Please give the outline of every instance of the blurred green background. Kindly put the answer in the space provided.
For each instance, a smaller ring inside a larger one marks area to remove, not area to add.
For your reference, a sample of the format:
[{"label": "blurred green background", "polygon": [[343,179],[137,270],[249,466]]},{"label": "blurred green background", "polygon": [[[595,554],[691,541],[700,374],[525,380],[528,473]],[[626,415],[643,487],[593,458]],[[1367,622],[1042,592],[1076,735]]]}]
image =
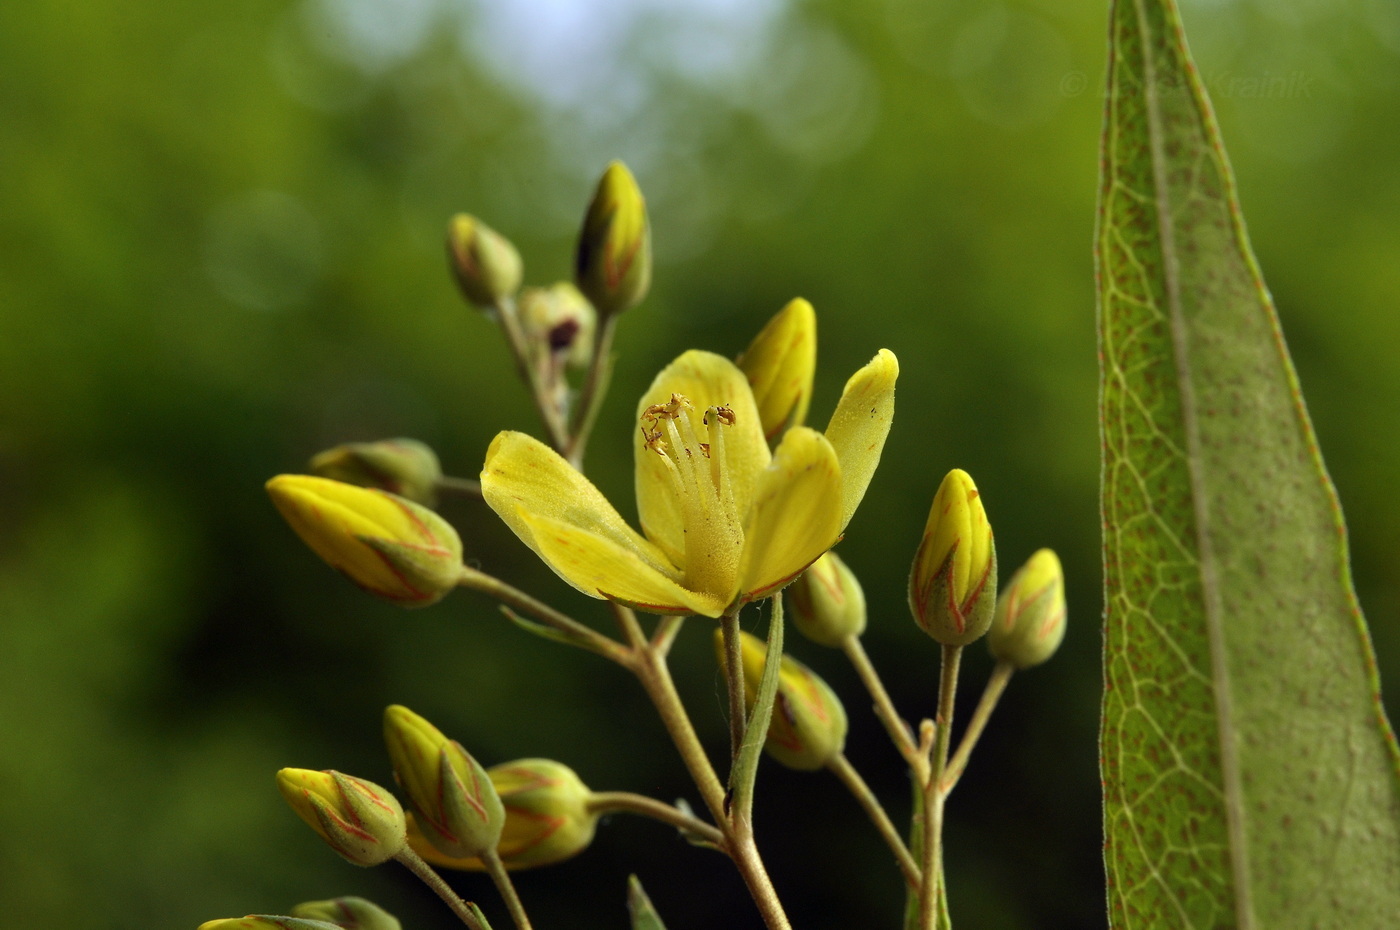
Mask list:
[{"label": "blurred green background", "polygon": [[[691,345],[734,354],[790,296],[807,296],[820,312],[820,371],[813,419],[822,424],[846,376],[883,346],[902,359],[898,413],[882,466],[841,547],[873,601],[868,645],[907,717],[932,713],[937,650],[908,620],[903,584],[933,490],[948,467],[966,467],[981,486],[1007,566],[1045,544],[1061,552],[1068,576],[1072,629],[1056,660],[1015,680],[949,811],[948,867],[954,917],[966,928],[1091,928],[1104,926],[1096,752],[1100,594],[1092,238],[1105,26],[1102,4],[949,0],[331,0],[0,3],[0,869],[0,911],[12,927],[176,928],[350,892],[373,897],[415,927],[451,927],[449,914],[397,867],[360,872],[335,857],[285,808],[272,783],[278,766],[333,767],[389,783],[378,734],[381,707],[400,701],[426,714],[489,763],[535,754],[569,761],[592,787],[696,798],[636,685],[616,668],[516,632],[482,599],[462,593],[427,611],[405,612],[368,598],[321,565],[277,517],[260,484],[335,442],[409,435],[435,445],[451,473],[474,475],[496,430],[538,426],[490,324],[459,303],[445,269],[440,238],[449,213],[469,209],[517,241],[535,284],[567,275],[575,228],[596,176],[611,156],[630,163],[649,198],[657,258],[654,294],[621,328],[619,369],[591,451],[591,473],[629,516],[634,400],[661,364]],[[1351,527],[1357,585],[1389,680],[1400,680],[1400,158],[1400,9],[1390,0],[1197,0],[1184,13],[1232,155],[1247,216]],[[767,763],[759,784],[759,836],[798,927],[896,926],[901,882],[874,833],[829,776],[792,774]],[[521,877],[520,889],[540,928],[622,927],[625,875],[638,872],[673,929],[759,926],[732,869],[656,824],[618,818],[578,860]],[[481,565],[599,624],[605,611],[561,585],[476,501],[445,507]],[[908,807],[902,772],[841,657],[797,640],[792,648],[846,696],[853,722],[848,752],[901,820]],[[725,739],[707,622],[691,621],[674,655],[679,686],[716,753]],[[989,666],[974,648],[962,690],[969,710]],[[485,881],[464,875],[457,885],[507,923]]]}]

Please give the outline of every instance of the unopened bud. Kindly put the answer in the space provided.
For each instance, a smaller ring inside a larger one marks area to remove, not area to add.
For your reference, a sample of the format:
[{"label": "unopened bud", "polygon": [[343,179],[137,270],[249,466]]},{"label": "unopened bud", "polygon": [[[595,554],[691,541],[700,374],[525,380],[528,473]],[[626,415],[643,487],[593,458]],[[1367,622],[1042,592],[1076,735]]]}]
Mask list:
[{"label": "unopened bud", "polygon": [[1065,636],[1066,606],[1062,569],[1058,556],[1046,547],[1038,551],[1014,574],[998,600],[995,616],[988,635],[989,647],[994,657],[1022,670],[1043,663],[1054,654]]},{"label": "unopened bud", "polygon": [[306,902],[292,908],[292,917],[323,921],[345,930],[401,930],[401,924],[393,915],[364,898],[349,896],[329,900]]},{"label": "unopened bud", "polygon": [[808,568],[788,589],[789,616],[800,633],[820,645],[839,648],[848,637],[860,635],[866,627],[867,613],[863,589],[854,574],[834,551],[828,551]]},{"label": "unopened bud", "polygon": [[337,924],[315,919],[303,919],[287,916],[261,915],[250,915],[242,918],[231,918],[208,921],[201,924],[197,930],[342,930]]},{"label": "unopened bud", "polygon": [[[590,791],[573,770],[559,762],[546,759],[523,759],[490,767],[487,772],[504,806],[505,821],[497,851],[506,869],[517,870],[549,865],[573,857],[588,847],[594,837],[598,816],[589,809]],[[450,868],[476,871],[485,868],[479,857],[457,858],[443,856],[428,844],[421,831],[416,835],[410,823],[409,844],[430,863]]]},{"label": "unopened bud", "polygon": [[811,303],[798,297],[790,302],[772,318],[736,362],[751,384],[765,436],[771,441],[790,426],[801,425],[805,419],[812,392],[816,360],[816,318]]},{"label": "unopened bud", "polygon": [[[822,768],[843,750],[847,727],[847,716],[839,699],[827,684],[802,663],[785,654],[781,659],[778,688],[765,744],[766,751],[784,766],[799,770],[814,770]],[[751,710],[756,700],[766,661],[766,644],[756,637],[740,632],[746,706]],[[727,674],[722,630],[715,629],[715,644],[720,667]]]},{"label": "unopened bud", "polygon": [[337,772],[284,768],[277,773],[277,783],[284,798],[296,813],[307,823],[342,857],[356,865],[373,866],[392,858],[404,848],[407,839],[404,813],[399,803],[389,791],[375,784]]},{"label": "unopened bud", "polygon": [[997,588],[997,568],[993,536],[977,489],[966,472],[955,468],[944,479],[933,501],[923,537],[911,570],[909,601],[915,620],[927,634],[944,645],[966,645],[984,634],[992,622]]},{"label": "unopened bud", "polygon": [[500,839],[504,820],[503,806],[485,769],[458,743],[449,739],[423,717],[400,705],[392,705],[385,710],[384,735],[390,757],[399,781],[416,815],[414,819],[430,843],[445,855],[456,858],[473,857],[496,848]]},{"label": "unopened bud", "polygon": [[526,288],[519,294],[518,309],[522,325],[532,344],[552,355],[561,355],[570,366],[577,368],[586,368],[591,359],[597,312],[572,282],[559,282],[548,288]]},{"label": "unopened bud", "polygon": [[456,530],[434,511],[392,494],[319,477],[300,475],[280,475],[270,480],[265,487],[284,518],[315,553],[366,591],[406,607],[423,607],[437,602],[457,585],[462,572],[462,546]]},{"label": "unopened bud", "polygon": [[319,453],[311,459],[309,468],[314,475],[358,486],[384,490],[429,508],[436,506],[436,489],[442,473],[438,457],[428,445],[413,439],[400,438],[375,442],[343,444]]},{"label": "unopened bud", "polygon": [[458,213],[449,223],[447,242],[450,263],[460,290],[470,302],[481,308],[492,308],[500,299],[513,295],[520,287],[523,271],[520,255],[510,241],[471,215]]},{"label": "unopened bud", "polygon": [[618,314],[640,303],[649,289],[651,274],[650,228],[644,198],[631,172],[620,161],[613,161],[604,171],[584,219],[576,255],[575,277],[579,288],[603,317]]}]

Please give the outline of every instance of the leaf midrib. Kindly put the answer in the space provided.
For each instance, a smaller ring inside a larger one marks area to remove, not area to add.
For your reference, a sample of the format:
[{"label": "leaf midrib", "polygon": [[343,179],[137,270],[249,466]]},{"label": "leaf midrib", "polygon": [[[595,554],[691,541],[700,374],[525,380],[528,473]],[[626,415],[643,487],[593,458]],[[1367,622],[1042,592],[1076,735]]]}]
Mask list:
[{"label": "leaf midrib", "polygon": [[[1243,814],[1242,787],[1233,735],[1234,722],[1228,665],[1226,661],[1218,564],[1207,529],[1210,524],[1194,392],[1189,359],[1189,336],[1182,305],[1180,271],[1177,259],[1159,103],[1154,38],[1143,0],[1133,0],[1141,46],[1149,147],[1169,324],[1173,345],[1193,512],[1198,565],[1211,659],[1211,673],[1218,731],[1221,775],[1237,926],[1241,930],[1252,930],[1255,926]],[[1209,101],[1201,91],[1193,68],[1185,67],[1188,89],[1205,123],[1201,135],[1209,141],[1213,127]],[[1163,8],[1164,19],[1180,18],[1169,1]],[[1233,199],[1233,186],[1227,176],[1223,183],[1227,197]],[[1178,28],[1177,42],[1184,54],[1186,48],[1185,37]]]}]

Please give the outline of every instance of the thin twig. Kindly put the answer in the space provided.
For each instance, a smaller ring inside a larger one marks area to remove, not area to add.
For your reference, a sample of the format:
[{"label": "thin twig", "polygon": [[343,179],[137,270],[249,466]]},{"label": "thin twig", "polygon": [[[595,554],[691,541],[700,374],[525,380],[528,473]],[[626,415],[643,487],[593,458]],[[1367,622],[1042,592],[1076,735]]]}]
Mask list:
[{"label": "thin twig", "polygon": [[920,752],[911,729],[899,714],[881,680],[857,636],[853,635],[842,641],[842,648],[874,701],[874,710],[899,752],[920,783],[924,781],[927,771],[927,754]]},{"label": "thin twig", "polygon": [[459,586],[488,595],[520,612],[533,615],[548,625],[561,631],[588,641],[592,650],[624,666],[630,665],[629,651],[615,640],[588,627],[498,578],[468,567],[463,567]]},{"label": "thin twig", "polygon": [[497,851],[491,848],[482,853],[480,857],[503,900],[517,930],[532,930],[531,924],[507,871],[504,866]]},{"label": "thin twig", "polygon": [[858,772],[843,753],[838,752],[829,762],[827,767],[839,778],[855,798],[872,822],[894,855],[909,887],[917,889],[920,881],[920,870],[909,850],[878,799]]},{"label": "thin twig", "polygon": [[592,360],[576,400],[569,426],[572,431],[572,438],[566,450],[561,450],[575,467],[581,470],[586,447],[607,390],[612,368],[612,347],[618,315],[610,314],[600,320],[596,329]]},{"label": "thin twig", "polygon": [[925,825],[920,904],[920,930],[936,930],[939,897],[942,892],[937,879],[941,874],[941,836],[943,821],[945,794],[941,789],[942,777],[947,761],[962,646],[943,645],[942,649],[937,720],[937,731],[931,771],[925,785]]},{"label": "thin twig", "polygon": [[999,661],[992,671],[978,705],[956,750],[947,766],[943,778],[943,791],[945,795],[951,792],[960,779],[969,759],[999,700],[1016,669],[1010,662]]},{"label": "thin twig", "polygon": [[694,836],[722,851],[727,851],[725,836],[721,830],[673,806],[647,796],[628,792],[596,792],[590,795],[587,805],[589,811],[598,814],[613,812],[626,812],[640,815],[668,824],[683,832]]},{"label": "thin twig", "polygon": [[444,475],[439,477],[435,483],[435,489],[440,493],[459,496],[481,498],[482,490],[480,482],[476,480]]},{"label": "thin twig", "polygon": [[442,878],[413,850],[406,846],[395,856],[396,860],[402,863],[439,896],[462,922],[474,930],[486,930],[476,918],[466,902],[452,890]]}]

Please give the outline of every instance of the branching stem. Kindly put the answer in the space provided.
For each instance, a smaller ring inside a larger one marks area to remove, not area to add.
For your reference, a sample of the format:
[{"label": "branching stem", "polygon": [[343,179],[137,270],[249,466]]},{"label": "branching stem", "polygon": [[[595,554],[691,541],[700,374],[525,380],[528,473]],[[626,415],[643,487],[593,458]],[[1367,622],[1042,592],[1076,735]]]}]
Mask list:
[{"label": "branching stem", "polygon": [[943,645],[942,652],[936,734],[931,771],[924,785],[924,840],[920,902],[920,930],[936,930],[939,898],[942,892],[938,877],[942,874],[941,851],[941,836],[946,795],[942,789],[943,775],[947,761],[962,646]]},{"label": "branching stem", "polygon": [[836,775],[852,794],[871,820],[893,854],[909,888],[917,889],[920,881],[919,867],[878,799],[858,772],[843,753],[838,753],[828,764],[828,768]]},{"label": "branching stem", "polygon": [[987,724],[992,713],[1015,671],[1015,667],[1010,662],[1000,661],[993,669],[980,700],[956,751],[948,764],[943,777],[943,794],[949,794],[958,782],[967,764],[969,758]]},{"label": "branching stem", "polygon": [[413,850],[406,846],[395,858],[404,865],[438,895],[464,924],[474,930],[488,930],[479,922],[466,902],[452,890],[436,871]]}]

